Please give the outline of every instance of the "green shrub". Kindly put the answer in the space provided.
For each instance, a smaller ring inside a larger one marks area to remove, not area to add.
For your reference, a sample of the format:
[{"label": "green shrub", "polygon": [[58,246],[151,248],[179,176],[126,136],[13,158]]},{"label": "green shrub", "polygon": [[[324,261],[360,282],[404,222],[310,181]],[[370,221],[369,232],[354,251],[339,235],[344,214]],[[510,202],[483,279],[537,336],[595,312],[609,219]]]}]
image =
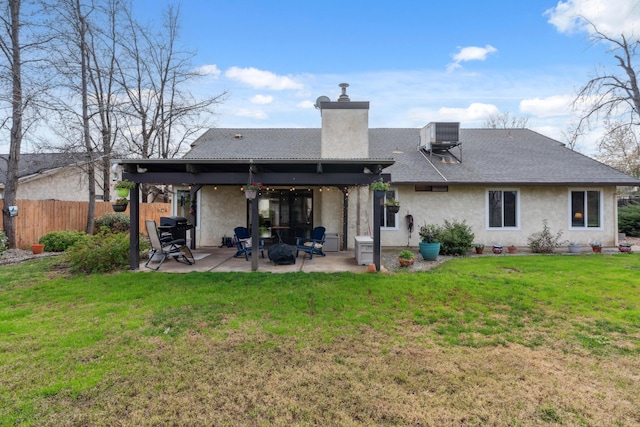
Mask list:
[{"label": "green shrub", "polygon": [[103,227],[107,227],[111,233],[127,233],[130,229],[130,219],[129,215],[122,213],[117,213],[113,212],[104,214],[95,220],[95,228],[98,230],[102,230]]},{"label": "green shrub", "polygon": [[118,270],[122,270],[129,267],[129,255],[130,239],[126,234],[120,233],[99,233],[82,240],[68,250],[70,264],[72,272],[96,273],[103,273]]},{"label": "green shrub", "polygon": [[553,253],[555,248],[560,247],[560,238],[562,234],[561,230],[555,235],[552,234],[547,223],[547,219],[543,219],[543,229],[541,232],[537,232],[528,237],[528,244],[533,253]]},{"label": "green shrub", "polygon": [[8,244],[8,238],[2,229],[1,231],[0,229],[0,254],[7,250]]},{"label": "green shrub", "polygon": [[445,255],[464,255],[472,246],[475,235],[465,221],[460,222],[456,221],[451,222],[446,219],[440,231],[438,238],[440,242],[440,254]]},{"label": "green shrub", "polygon": [[39,244],[44,244],[47,251],[52,252],[61,252],[65,251],[79,241],[87,237],[86,233],[74,230],[68,230],[64,231],[55,231],[46,234],[39,239]]},{"label": "green shrub", "polygon": [[627,235],[636,237],[640,236],[640,204],[630,204],[620,208],[618,212],[619,231]]}]

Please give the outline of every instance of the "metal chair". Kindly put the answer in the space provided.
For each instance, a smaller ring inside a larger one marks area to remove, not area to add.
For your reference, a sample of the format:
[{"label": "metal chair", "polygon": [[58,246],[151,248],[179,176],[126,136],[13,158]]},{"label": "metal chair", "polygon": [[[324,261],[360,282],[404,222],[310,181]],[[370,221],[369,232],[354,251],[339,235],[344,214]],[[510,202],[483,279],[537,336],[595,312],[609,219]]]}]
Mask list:
[{"label": "metal chair", "polygon": [[325,227],[315,227],[311,234],[311,238],[296,237],[296,258],[300,250],[309,254],[309,260],[312,260],[313,255],[317,254],[321,256],[327,255],[323,252],[322,248],[325,241]]},{"label": "metal chair", "polygon": [[[165,260],[169,257],[173,257],[177,262],[181,262],[190,265],[194,264],[195,260],[190,250],[185,244],[186,243],[184,239],[171,240],[160,236],[155,220],[145,220],[145,225],[151,244],[151,248],[148,261],[145,263],[145,267],[156,270],[158,270]],[[155,268],[149,266],[150,263],[156,255],[160,256],[161,258],[158,264]]]},{"label": "metal chair", "polygon": [[[234,241],[236,245],[237,251],[234,258],[244,255],[245,259],[248,261],[252,251],[252,246],[251,235],[246,227],[236,227],[234,230]],[[261,257],[264,258],[264,239],[259,239],[258,249],[261,253]]]}]

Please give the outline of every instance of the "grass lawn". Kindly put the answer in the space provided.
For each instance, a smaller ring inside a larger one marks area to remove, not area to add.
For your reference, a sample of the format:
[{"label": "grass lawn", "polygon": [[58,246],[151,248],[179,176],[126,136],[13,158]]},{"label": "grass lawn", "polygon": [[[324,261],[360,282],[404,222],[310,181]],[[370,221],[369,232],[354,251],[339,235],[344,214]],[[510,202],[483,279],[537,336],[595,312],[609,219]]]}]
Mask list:
[{"label": "grass lawn", "polygon": [[486,257],[454,259],[426,273],[350,274],[189,273],[184,275],[132,272],[86,276],[69,276],[59,256],[0,267],[0,426],[103,426],[372,425],[625,426],[640,425],[640,257],[636,254],[611,255]]}]

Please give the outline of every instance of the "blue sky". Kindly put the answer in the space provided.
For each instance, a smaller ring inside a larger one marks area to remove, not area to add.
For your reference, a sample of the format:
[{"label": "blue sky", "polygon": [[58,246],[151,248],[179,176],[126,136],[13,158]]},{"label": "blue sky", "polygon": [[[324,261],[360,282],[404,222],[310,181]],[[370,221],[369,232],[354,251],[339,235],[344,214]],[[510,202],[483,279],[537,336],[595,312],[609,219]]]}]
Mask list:
[{"label": "blue sky", "polygon": [[[320,114],[313,107],[314,100],[323,94],[335,100],[340,93],[339,82],[350,83],[348,93],[353,101],[370,101],[370,127],[421,127],[432,121],[460,121],[463,127],[480,127],[490,115],[508,112],[519,117],[528,117],[528,127],[564,142],[563,134],[578,115],[569,108],[578,88],[594,75],[597,66],[614,67],[606,46],[590,43],[588,30],[575,19],[577,15],[585,16],[603,29],[631,29],[640,16],[638,0],[502,0],[484,1],[452,0],[445,2],[399,0],[395,1],[329,0],[320,2],[287,0],[205,1],[184,0],[181,4],[182,42],[197,53],[195,65],[211,73],[194,89],[195,93],[214,94],[227,90],[230,97],[217,110],[216,122],[219,127],[320,127]],[[135,0],[135,9],[158,17],[163,2]],[[596,130],[578,144],[582,152],[593,153],[598,134]]]},{"label": "blue sky", "polygon": [[[335,100],[340,93],[339,82],[350,83],[348,93],[353,101],[370,101],[369,127],[421,127],[432,121],[458,121],[466,128],[480,127],[490,115],[508,112],[518,117],[528,117],[528,128],[564,142],[567,128],[579,115],[569,107],[578,89],[592,77],[597,67],[616,68],[606,46],[589,41],[589,29],[576,16],[584,16],[606,32],[631,34],[640,24],[640,0],[452,0],[441,2],[426,0],[339,0],[310,1],[289,0],[181,0],[181,43],[197,53],[193,65],[209,74],[190,90],[197,96],[212,96],[228,90],[228,99],[217,108],[215,120],[218,127],[321,127],[320,113],[312,106],[321,94]],[[135,14],[143,21],[158,21],[169,0],[133,0]],[[588,154],[594,154],[600,130],[596,128],[579,143],[578,149]]]}]

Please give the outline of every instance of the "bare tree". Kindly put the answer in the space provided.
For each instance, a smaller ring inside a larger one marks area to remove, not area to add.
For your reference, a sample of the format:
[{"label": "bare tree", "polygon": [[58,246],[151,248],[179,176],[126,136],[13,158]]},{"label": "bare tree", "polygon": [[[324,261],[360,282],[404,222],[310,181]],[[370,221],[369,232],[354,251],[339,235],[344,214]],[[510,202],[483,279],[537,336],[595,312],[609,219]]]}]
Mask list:
[{"label": "bare tree", "polygon": [[598,148],[598,153],[595,157],[600,161],[621,171],[636,177],[640,178],[640,144],[630,124],[626,123],[605,121],[605,127],[607,131],[605,135],[600,142]]},{"label": "bare tree", "polygon": [[[620,124],[627,124],[631,132],[640,122],[640,92],[636,70],[637,55],[640,44],[640,40],[635,37],[628,38],[624,33],[617,37],[607,35],[599,31],[593,24],[589,22],[593,29],[592,39],[594,43],[603,43],[609,46],[609,52],[616,61],[617,68],[613,70],[608,70],[604,67],[597,71],[596,75],[581,88],[573,104],[574,108],[583,110],[582,116],[576,128],[576,132],[582,132],[590,127],[592,121],[597,121],[601,118]],[[609,127],[609,131],[615,131],[619,126]],[[614,139],[618,137],[614,135]]]},{"label": "bare tree", "polygon": [[513,116],[508,112],[504,112],[506,113],[500,114],[490,115],[488,119],[484,122],[482,127],[486,128],[499,129],[507,129],[522,128],[526,128],[528,122],[528,118],[524,117],[519,117]]},{"label": "bare tree", "polygon": [[[130,154],[146,158],[172,158],[180,153],[185,142],[202,129],[211,126],[212,108],[221,102],[227,94],[223,93],[219,95],[198,100],[185,90],[186,85],[202,76],[193,69],[191,62],[194,53],[178,48],[179,30],[179,10],[170,5],[165,13],[162,28],[155,34],[152,29],[141,27],[129,13],[126,31],[121,39],[123,54],[118,57],[118,70],[119,82],[127,98],[127,102],[123,103],[122,116],[126,130],[123,136],[127,139]],[[142,187],[143,201],[147,199],[148,188]]]},{"label": "bare tree", "polygon": [[[7,162],[8,167],[4,195],[4,208],[2,214],[4,230],[9,240],[9,247],[14,248],[16,242],[14,221],[9,212],[8,207],[16,204],[18,186],[20,154],[24,136],[37,117],[37,104],[38,96],[47,89],[44,70],[37,70],[39,62],[38,53],[41,45],[47,41],[39,32],[37,27],[33,21],[30,26],[26,26],[22,19],[22,10],[23,4],[21,0],[9,0],[2,2],[0,17],[0,49],[3,53],[0,57],[0,86],[9,90],[5,93],[0,94],[0,103],[8,104],[10,113],[5,117],[0,117],[0,129],[4,130],[9,128],[9,135],[10,147]],[[35,83],[41,78],[40,83]]]}]

